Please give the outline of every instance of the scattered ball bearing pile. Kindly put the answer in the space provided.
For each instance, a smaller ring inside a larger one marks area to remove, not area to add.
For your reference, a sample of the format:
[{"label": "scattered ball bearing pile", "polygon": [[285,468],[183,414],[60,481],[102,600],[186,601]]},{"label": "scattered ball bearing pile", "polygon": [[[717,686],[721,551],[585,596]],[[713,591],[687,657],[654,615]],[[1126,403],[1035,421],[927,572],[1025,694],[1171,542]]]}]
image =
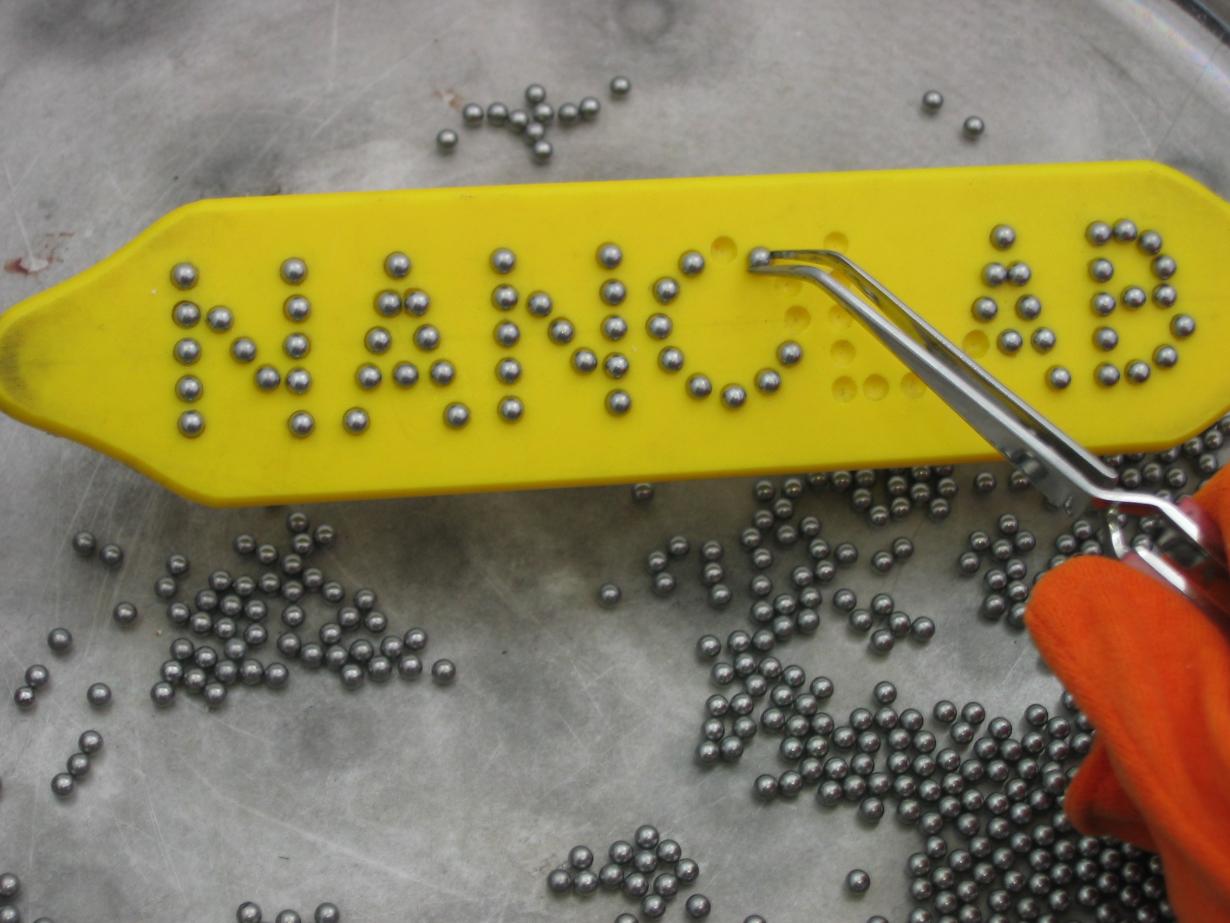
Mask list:
[{"label": "scattered ball bearing pile", "polygon": [[37,698],[38,690],[44,687],[50,680],[51,674],[47,667],[41,664],[31,664],[24,672],[24,684],[17,687],[13,696],[14,702],[20,709],[29,709],[35,705]]},{"label": "scattered ball bearing pile", "polygon": [[[281,689],[290,681],[290,667],[280,660],[266,663],[254,655],[271,640],[269,622],[275,605],[280,607],[281,630],[273,643],[279,656],[313,670],[323,667],[337,674],[344,688],[355,689],[369,681],[383,684],[395,674],[410,682],[424,674],[422,654],[429,640],[425,629],[414,627],[399,635],[389,630],[389,618],[377,608],[376,592],[365,588],[354,591],[347,603],[347,589],[311,563],[313,556],[336,542],[336,529],[325,522],[313,527],[303,512],[291,512],[286,519],[290,549],[280,549],[247,533],[235,537],[232,548],[243,560],[251,560],[265,569],[258,576],[234,575],[222,568],[209,572],[204,586],[180,600],[180,581],[190,573],[191,564],[185,555],[171,553],[166,562],[166,575],[155,580],[155,591],[167,601],[167,619],[197,637],[175,637],[149,696],[158,709],[173,706],[180,691],[199,696],[212,709],[226,703],[230,689],[239,685]],[[308,602],[315,596],[334,612],[333,618],[316,626],[316,640],[307,634]],[[456,665],[443,657],[432,664],[429,672],[436,685],[449,685],[456,679]]]},{"label": "scattered ball bearing pile", "polygon": [[94,730],[86,730],[78,737],[78,749],[66,760],[66,771],[56,774],[50,782],[52,791],[58,798],[66,798],[74,793],[77,783],[88,774],[91,767],[92,757],[103,748],[103,736]]},{"label": "scattered ball bearing pile", "polygon": [[[907,862],[913,908],[908,923],[1058,919],[1061,913],[1095,910],[1099,919],[1172,919],[1158,860],[1111,839],[1080,837],[1062,812],[1063,792],[1094,738],[1091,723],[1066,693],[1061,715],[1032,703],[1020,723],[989,714],[978,702],[937,702],[929,709],[899,708],[894,684],[877,682],[868,701],[842,714],[832,708],[836,691],[831,680],[779,659],[785,646],[820,622],[820,588],[862,557],[852,541],[829,543],[821,535],[821,521],[797,509],[811,492],[845,493],[874,530],[919,508],[934,518],[930,502],[943,499],[942,520],[960,492],[951,467],[837,472],[752,485],[760,508],[738,538],[752,563],[750,629],[701,636],[696,649],[718,689],[706,700],[696,758],[703,766],[740,763],[755,737],[770,737],[788,768],[757,774],[751,786],[755,798],[790,802],[809,788],[822,808],[848,804],[869,828],[890,812],[919,831],[923,848]],[[988,589],[1005,600],[998,616],[1012,624],[1023,623],[1027,555],[1037,554],[1040,543],[1016,513],[1003,513],[986,532],[976,533],[958,564],[966,572],[991,564]],[[1125,488],[1155,482],[1174,492],[1186,483],[1179,460],[1210,476],[1230,415],[1217,426],[1167,453],[1109,457]],[[830,610],[847,619],[853,632],[869,631],[875,620],[899,615],[889,593],[873,593],[862,610],[853,591],[842,587],[830,593]],[[676,535],[645,558],[654,590],[674,585],[660,578],[693,551],[687,538]],[[724,587],[716,609],[733,601],[719,541],[700,545],[701,584]],[[1055,541],[1061,555],[1100,549],[1089,522],[1079,520]],[[973,476],[973,494],[985,498],[999,487],[995,472],[981,471]],[[862,894],[871,880],[853,868],[845,882],[851,894]],[[790,590],[775,596],[770,571],[776,566],[789,574]],[[896,618],[898,631],[913,633],[919,622],[933,633],[931,619]],[[1010,494],[1029,488],[1028,478],[1014,470],[1006,480]],[[794,565],[790,553],[805,547],[810,565]],[[896,513],[870,512],[900,499]],[[913,552],[898,538],[887,551]]]},{"label": "scattered ball bearing pile", "polygon": [[[607,849],[608,861],[594,872],[595,855],[589,847],[581,845],[571,848],[567,861],[547,875],[546,884],[551,893],[560,895],[572,893],[585,897],[598,891],[621,892],[630,899],[640,901],[640,915],[648,919],[662,918],[672,900],[696,881],[700,873],[700,864],[684,856],[682,848],[676,840],[661,837],[657,828],[651,825],[641,825],[630,840],[616,840]],[[695,892],[685,899],[684,908],[688,917],[698,919],[707,917],[712,909],[709,898]],[[617,923],[638,919],[630,914],[619,914]]]},{"label": "scattered ball bearing pile", "polygon": [[[235,916],[236,923],[304,923],[304,918],[294,909],[284,909],[271,918],[265,918],[259,905],[250,901],[246,901],[238,906]],[[336,904],[329,902],[323,902],[316,907],[312,919],[316,923],[339,923],[342,919],[341,912]]]},{"label": "scattered ball bearing pile", "polygon": [[[491,127],[507,129],[513,136],[519,136],[529,147],[532,160],[538,164],[548,164],[554,153],[554,146],[547,138],[548,131],[557,125],[564,129],[596,120],[601,110],[601,103],[596,97],[586,96],[575,102],[563,102],[557,107],[548,102],[546,88],[539,84],[531,84],[524,89],[525,108],[512,108],[501,102],[492,102],[486,108],[473,101],[462,106],[461,113],[463,124],[468,128],[478,128],[485,123]],[[436,148],[442,154],[453,154],[460,140],[459,132],[446,127],[436,134]],[[631,81],[622,75],[611,79],[609,86],[611,98],[618,101],[626,98],[631,88]]]}]

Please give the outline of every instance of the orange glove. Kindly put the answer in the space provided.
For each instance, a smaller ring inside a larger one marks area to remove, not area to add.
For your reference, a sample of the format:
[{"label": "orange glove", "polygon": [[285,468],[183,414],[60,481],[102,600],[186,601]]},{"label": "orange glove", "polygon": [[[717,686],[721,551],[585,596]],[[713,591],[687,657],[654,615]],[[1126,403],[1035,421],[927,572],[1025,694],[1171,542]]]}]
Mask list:
[{"label": "orange glove", "polygon": [[[1095,742],[1065,796],[1064,810],[1078,829],[1090,835],[1109,834],[1155,852],[1162,858],[1170,903],[1181,922],[1208,923],[1230,919],[1230,621],[1220,623],[1155,578],[1109,558],[1081,557],[1067,562],[1042,578],[1032,594],[1025,621],[1042,655],[1096,727]],[[1221,471],[1197,496],[1197,501],[1230,538],[1230,471]]]}]

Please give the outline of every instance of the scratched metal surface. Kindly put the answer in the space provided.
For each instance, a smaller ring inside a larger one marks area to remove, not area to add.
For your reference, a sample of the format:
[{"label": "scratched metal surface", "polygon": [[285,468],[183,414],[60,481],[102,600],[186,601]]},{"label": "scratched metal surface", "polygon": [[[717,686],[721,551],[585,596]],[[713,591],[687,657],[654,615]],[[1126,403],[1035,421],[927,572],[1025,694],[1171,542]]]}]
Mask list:
[{"label": "scratched metal surface", "polygon": [[[683,588],[666,603],[647,593],[641,555],[674,531],[732,542],[752,510],[748,482],[664,486],[650,507],[633,506],[625,488],[356,504],[310,510],[342,532],[323,566],[349,586],[376,586],[395,627],[426,626],[433,656],[452,656],[461,669],[455,688],[396,683],[345,695],[332,675],[295,672],[286,692],[240,691],[214,715],[188,701],[156,714],[145,696],[172,635],[151,595],[165,553],[187,551],[199,577],[209,566],[237,566],[226,545],[241,528],[281,537],[283,510],[213,511],[196,508],[87,450],[0,419],[0,761],[0,866],[23,876],[27,919],[226,921],[244,898],[274,910],[336,900],[350,921],[603,920],[626,908],[620,898],[551,900],[542,876],[577,841],[599,849],[647,820],[676,836],[704,868],[700,885],[723,922],[757,911],[775,922],[905,916],[902,864],[915,839],[890,820],[869,834],[847,812],[820,813],[809,800],[763,808],[748,796],[754,773],[778,765],[770,743],[759,740],[737,768],[702,772],[690,761],[708,681],[692,655],[696,636],[744,624],[743,608],[715,615],[702,604],[693,561],[676,569]],[[164,0],[8,0],[0,9],[0,303],[6,306],[102,258],[172,206],[204,196],[525,181],[1142,157],[1164,159],[1229,194],[1226,49],[1169,3],[958,2],[924,5],[628,0],[589,3],[267,2]],[[874,665],[831,618],[815,640],[792,643],[787,658],[837,680],[836,711],[863,704],[875,679],[897,681],[905,705],[974,697],[1015,717],[1027,702],[1057,695],[1027,640],[971,616],[977,588],[952,579],[950,565],[965,532],[1012,506],[1045,538],[1055,531],[1032,497],[971,498],[966,471],[956,516],[942,528],[917,519],[869,537],[835,503],[809,500],[832,536],[858,539],[866,554],[898,533],[914,535],[920,554],[884,582],[902,606],[939,622],[936,641]],[[434,132],[459,121],[450,99],[513,100],[527,81],[542,81],[559,97],[601,92],[614,72],[627,72],[636,85],[626,105],[607,105],[598,125],[564,135],[549,169],[531,165],[522,146],[498,131],[466,132],[452,159],[434,154]],[[106,751],[71,802],[55,802],[47,785],[88,725],[106,734]],[[81,526],[124,544],[129,560],[115,575],[73,559],[66,539]],[[33,661],[49,662],[54,678],[32,713],[20,714],[6,698]],[[42,638],[54,624],[74,630],[78,647],[64,660],[49,655]],[[842,894],[842,876],[856,864],[873,872],[872,891],[856,902]],[[625,586],[625,604],[609,613],[592,604],[594,587],[611,577]],[[105,714],[89,713],[83,690],[94,679],[111,683],[117,700]],[[124,597],[142,605],[140,626],[121,632],[107,614]],[[916,110],[921,91],[934,85],[948,97],[941,118],[929,121]],[[961,141],[960,118],[976,111],[989,126],[977,145]],[[877,585],[861,563],[850,585],[865,592]]]}]

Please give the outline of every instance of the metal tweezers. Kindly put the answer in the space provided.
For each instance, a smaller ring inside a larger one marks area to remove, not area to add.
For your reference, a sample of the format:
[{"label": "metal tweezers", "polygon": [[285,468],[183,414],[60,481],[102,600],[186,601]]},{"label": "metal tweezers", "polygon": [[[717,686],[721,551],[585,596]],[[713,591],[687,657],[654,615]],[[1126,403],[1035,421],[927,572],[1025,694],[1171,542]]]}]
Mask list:
[{"label": "metal tweezers", "polygon": [[[1055,506],[1074,516],[1091,507],[1103,515],[1114,556],[1157,578],[1214,615],[1230,616],[1230,576],[1219,529],[1193,502],[1180,505],[1150,494],[1119,489],[1114,470],[1074,441],[986,371],[866,271],[839,252],[828,250],[761,251],[754,251],[748,265],[750,272],[805,279],[818,285],[846,309],[973,428],[1027,476],[1033,485]],[[840,276],[851,281],[859,292],[854,291]]]}]

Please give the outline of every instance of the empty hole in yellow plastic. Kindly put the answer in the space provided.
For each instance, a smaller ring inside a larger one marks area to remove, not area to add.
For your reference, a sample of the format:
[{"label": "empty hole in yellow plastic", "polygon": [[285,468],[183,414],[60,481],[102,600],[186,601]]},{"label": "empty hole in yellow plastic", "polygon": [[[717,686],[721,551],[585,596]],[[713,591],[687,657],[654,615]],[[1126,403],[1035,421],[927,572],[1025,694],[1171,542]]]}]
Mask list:
[{"label": "empty hole in yellow plastic", "polygon": [[795,304],[789,307],[785,313],[785,323],[791,329],[800,331],[805,329],[810,325],[811,319],[810,311],[804,306]]},{"label": "empty hole in yellow plastic", "polygon": [[853,344],[846,340],[838,340],[833,343],[830,351],[832,360],[838,365],[843,366],[848,366],[854,359],[856,355],[856,350]]},{"label": "empty hole in yellow plastic", "polygon": [[857,390],[857,386],[854,380],[847,376],[842,376],[835,380],[832,387],[833,396],[837,400],[843,402],[849,402],[856,396]]},{"label": "empty hole in yellow plastic", "polygon": [[829,316],[830,322],[835,326],[839,328],[846,328],[850,327],[852,323],[852,319],[849,313],[845,308],[838,304],[835,304],[830,307]]},{"label": "empty hole in yellow plastic", "polygon": [[719,236],[711,243],[711,254],[714,259],[729,262],[735,258],[737,251],[736,243],[728,236]]},{"label": "empty hole in yellow plastic", "polygon": [[985,354],[989,347],[989,341],[985,333],[978,330],[974,330],[967,333],[962,342],[962,349],[969,355],[976,358]]},{"label": "empty hole in yellow plastic", "polygon": [[920,398],[925,392],[925,386],[919,377],[912,372],[908,372],[902,377],[901,386],[903,393],[912,398]]},{"label": "empty hole in yellow plastic", "polygon": [[839,231],[834,231],[827,234],[823,241],[823,248],[840,252],[845,253],[849,245],[848,237],[843,233]]},{"label": "empty hole in yellow plastic", "polygon": [[878,401],[882,399],[887,395],[889,388],[888,381],[882,376],[878,374],[872,374],[865,379],[863,387],[864,394],[869,400]]}]

